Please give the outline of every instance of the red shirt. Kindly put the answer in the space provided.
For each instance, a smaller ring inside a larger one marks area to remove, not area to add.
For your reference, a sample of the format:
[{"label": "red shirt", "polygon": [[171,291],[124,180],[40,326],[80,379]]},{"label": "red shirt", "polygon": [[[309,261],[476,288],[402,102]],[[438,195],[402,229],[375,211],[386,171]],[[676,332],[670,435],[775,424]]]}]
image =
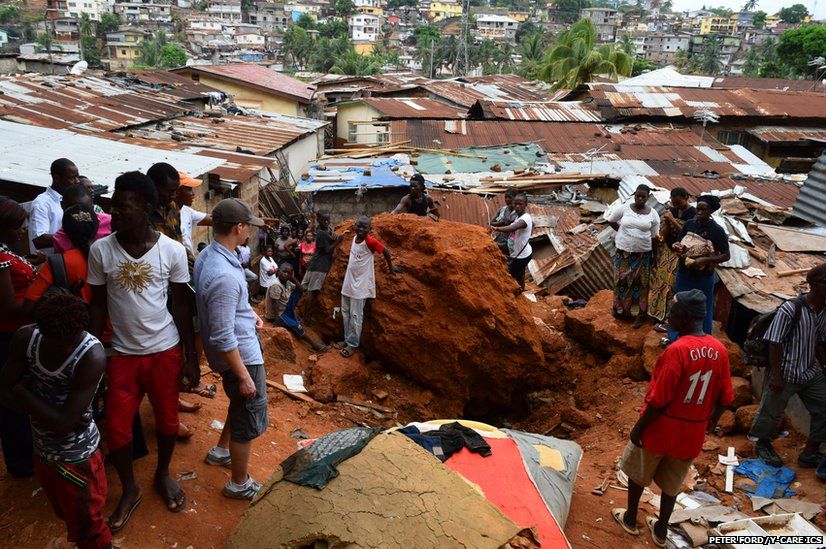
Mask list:
[{"label": "red shirt", "polygon": [[365,237],[365,243],[372,253],[383,253],[384,249],[383,245],[380,241],[373,237],[369,235]]},{"label": "red shirt", "polygon": [[[27,289],[32,282],[35,276],[35,271],[32,265],[24,258],[11,251],[5,244],[0,243],[0,269],[9,270],[10,278],[16,301],[21,302]],[[7,333],[13,333],[20,327],[30,322],[29,316],[20,313],[12,315],[8,315],[4,318],[0,318],[0,332]]]},{"label": "red shirt", "polygon": [[728,407],[733,401],[728,354],[724,346],[710,335],[698,336],[682,336],[661,354],[654,368],[642,412],[649,405],[662,410],[662,414],[649,425],[642,434],[643,447],[656,454],[682,459],[693,459],[701,453],[708,421],[716,404]]}]

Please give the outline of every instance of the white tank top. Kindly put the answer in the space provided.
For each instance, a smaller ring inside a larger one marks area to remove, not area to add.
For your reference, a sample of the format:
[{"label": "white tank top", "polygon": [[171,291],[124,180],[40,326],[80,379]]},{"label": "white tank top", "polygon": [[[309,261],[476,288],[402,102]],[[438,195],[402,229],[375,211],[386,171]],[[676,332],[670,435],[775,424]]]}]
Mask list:
[{"label": "white tank top", "polygon": [[346,272],[341,291],[342,295],[356,299],[376,298],[376,291],[374,261],[373,253],[368,246],[366,239],[359,244],[354,237],[351,248]]}]

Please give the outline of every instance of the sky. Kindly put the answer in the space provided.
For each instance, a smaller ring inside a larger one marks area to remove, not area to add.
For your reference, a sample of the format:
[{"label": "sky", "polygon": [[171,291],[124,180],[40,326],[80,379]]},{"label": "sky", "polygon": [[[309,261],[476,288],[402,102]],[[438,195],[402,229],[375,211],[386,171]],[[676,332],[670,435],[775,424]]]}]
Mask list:
[{"label": "sky", "polygon": [[[826,0],[759,0],[756,10],[762,10],[770,14],[778,12],[781,8],[790,6],[797,3],[802,3],[819,19],[826,19]],[[694,10],[699,8],[704,4],[708,7],[725,7],[734,10],[738,10],[746,3],[745,0],[673,0],[674,6],[672,10],[677,11]]]}]

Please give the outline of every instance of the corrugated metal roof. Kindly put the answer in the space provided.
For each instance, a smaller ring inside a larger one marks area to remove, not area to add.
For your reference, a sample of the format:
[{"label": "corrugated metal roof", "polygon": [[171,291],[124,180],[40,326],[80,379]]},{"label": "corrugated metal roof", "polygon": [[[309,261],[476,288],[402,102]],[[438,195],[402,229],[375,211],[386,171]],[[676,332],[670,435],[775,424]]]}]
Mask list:
[{"label": "corrugated metal roof", "polygon": [[712,86],[713,88],[734,89],[741,89],[745,88],[754,89],[762,89],[798,91],[811,91],[822,92],[826,91],[826,87],[821,84],[816,84],[811,81],[805,80],[795,80],[775,78],[756,78],[727,76],[715,78]]},{"label": "corrugated metal roof", "polygon": [[263,66],[252,63],[236,63],[224,65],[202,65],[180,68],[173,72],[185,74],[202,72],[223,79],[228,79],[241,85],[252,86],[276,95],[286,96],[294,99],[301,103],[309,103],[316,91],[315,86],[301,81]]},{"label": "corrugated metal roof", "polygon": [[[504,204],[504,197],[501,193],[488,197],[465,193],[428,189],[430,196],[439,203],[441,219],[476,225],[487,229],[490,221]],[[573,206],[557,204],[553,205],[530,203],[527,211],[534,216],[556,217],[555,233],[563,232],[571,229],[579,224],[580,216],[579,209]]]},{"label": "corrugated metal roof", "polygon": [[223,159],[176,151],[161,150],[80,134],[65,130],[52,129],[0,121],[0,149],[3,153],[0,157],[0,179],[17,183],[47,188],[52,181],[49,169],[51,162],[56,158],[64,157],[74,159],[81,173],[97,184],[106,185],[111,193],[116,177],[128,171],[139,170],[144,172],[156,162],[167,162],[196,178],[218,168],[227,162]]},{"label": "corrugated metal roof", "polygon": [[819,159],[808,176],[793,206],[793,213],[799,217],[818,224],[826,226],[826,153],[819,158]]},{"label": "corrugated metal roof", "polygon": [[[168,95],[185,100],[203,99],[205,95],[212,93],[222,93],[218,89],[193,81],[189,78],[164,70],[156,69],[135,70],[123,73],[123,78],[130,86],[139,85],[147,85],[164,91]],[[121,73],[115,73],[108,78],[114,78],[121,77]]]},{"label": "corrugated metal roof", "polygon": [[[225,163],[210,171],[216,174],[223,180],[235,183],[245,183],[254,177],[258,177],[261,171],[267,168],[275,171],[278,167],[278,162],[273,158],[213,150],[199,150],[196,154],[202,157],[224,160]],[[271,182],[269,174],[263,174],[264,180],[258,182],[259,188]]]},{"label": "corrugated metal roof", "polygon": [[812,140],[826,142],[826,127],[815,127],[809,128],[801,127],[779,126],[759,126],[747,129],[747,133],[765,142],[776,143],[794,143],[799,141]]},{"label": "corrugated metal roof", "polygon": [[606,117],[613,119],[640,117],[692,118],[696,111],[703,108],[711,110],[721,117],[750,117],[770,119],[794,119],[805,120],[826,119],[826,94],[791,91],[740,89],[735,90],[712,88],[627,87],[610,84],[589,84],[590,94],[597,102]]},{"label": "corrugated metal roof", "polygon": [[467,109],[454,107],[433,99],[423,98],[390,98],[368,97],[355,101],[364,103],[379,111],[383,120],[416,118],[429,119],[464,119],[467,115]]},{"label": "corrugated metal roof", "polygon": [[479,100],[470,110],[471,118],[487,119],[569,122],[597,122],[602,121],[602,117],[595,103],[567,102],[558,101],[554,102],[524,102]]},{"label": "corrugated metal roof", "polygon": [[549,93],[539,87],[538,83],[532,82],[513,75],[492,75],[487,77],[471,78],[465,78],[463,82],[455,80],[446,80],[432,81],[422,86],[431,95],[452,103],[469,108],[478,100],[543,102],[547,100]]},{"label": "corrugated metal roof", "polygon": [[791,208],[801,189],[793,182],[750,179],[735,179],[727,177],[713,178],[708,178],[684,176],[648,176],[644,178],[650,185],[669,190],[679,187],[685,188],[692,196],[697,196],[717,190],[730,190],[738,186],[745,187],[748,193],[760,199],[782,208]]}]

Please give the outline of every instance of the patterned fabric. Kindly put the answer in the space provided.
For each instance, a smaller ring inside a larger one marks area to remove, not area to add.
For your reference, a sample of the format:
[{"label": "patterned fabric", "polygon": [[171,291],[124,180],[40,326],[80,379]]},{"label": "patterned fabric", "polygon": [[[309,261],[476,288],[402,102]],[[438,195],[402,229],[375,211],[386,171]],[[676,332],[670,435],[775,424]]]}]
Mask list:
[{"label": "patterned fabric", "polygon": [[666,315],[668,304],[673,296],[673,291],[679,258],[664,242],[661,242],[658,248],[656,266],[655,266],[649,292],[649,303],[648,314],[659,321],[663,321]]},{"label": "patterned fabric", "polygon": [[327,434],[315,440],[307,447],[301,449],[286,459],[281,465],[284,475],[284,479],[297,484],[322,489],[328,484],[330,480],[338,475],[337,465],[356,455],[376,436],[381,432],[381,428],[350,428]]},{"label": "patterned fabric", "polygon": [[181,222],[180,209],[173,201],[167,207],[152,212],[149,220],[152,227],[156,230],[178,242],[183,243],[183,234],[181,228]]},{"label": "patterned fabric", "polygon": [[615,269],[616,273],[615,294],[613,308],[615,313],[625,316],[638,316],[646,314],[648,307],[648,300],[652,252],[645,252],[639,253],[622,251],[618,249],[615,256]]},{"label": "patterned fabric", "polygon": [[[21,303],[24,298],[25,292],[34,280],[36,272],[32,264],[23,257],[13,252],[9,247],[0,242],[0,269],[9,269],[12,285],[16,300]],[[0,332],[14,332],[20,327],[28,323],[29,319],[25,314],[21,314],[10,315],[3,319],[0,319]]]},{"label": "patterned fabric", "polygon": [[[27,364],[32,377],[31,390],[41,400],[49,402],[52,406],[61,407],[65,404],[69,394],[77,364],[89,349],[100,344],[95,337],[87,333],[72,353],[57,370],[51,371],[44,368],[40,361],[40,345],[43,337],[36,327],[32,334],[27,351]],[[43,425],[32,418],[35,451],[44,460],[74,463],[86,460],[97,450],[100,440],[100,435],[95,422],[90,420],[88,424],[79,426],[76,430],[64,435],[59,435],[52,432],[47,425]],[[90,401],[85,414],[91,419],[92,409]]]}]

